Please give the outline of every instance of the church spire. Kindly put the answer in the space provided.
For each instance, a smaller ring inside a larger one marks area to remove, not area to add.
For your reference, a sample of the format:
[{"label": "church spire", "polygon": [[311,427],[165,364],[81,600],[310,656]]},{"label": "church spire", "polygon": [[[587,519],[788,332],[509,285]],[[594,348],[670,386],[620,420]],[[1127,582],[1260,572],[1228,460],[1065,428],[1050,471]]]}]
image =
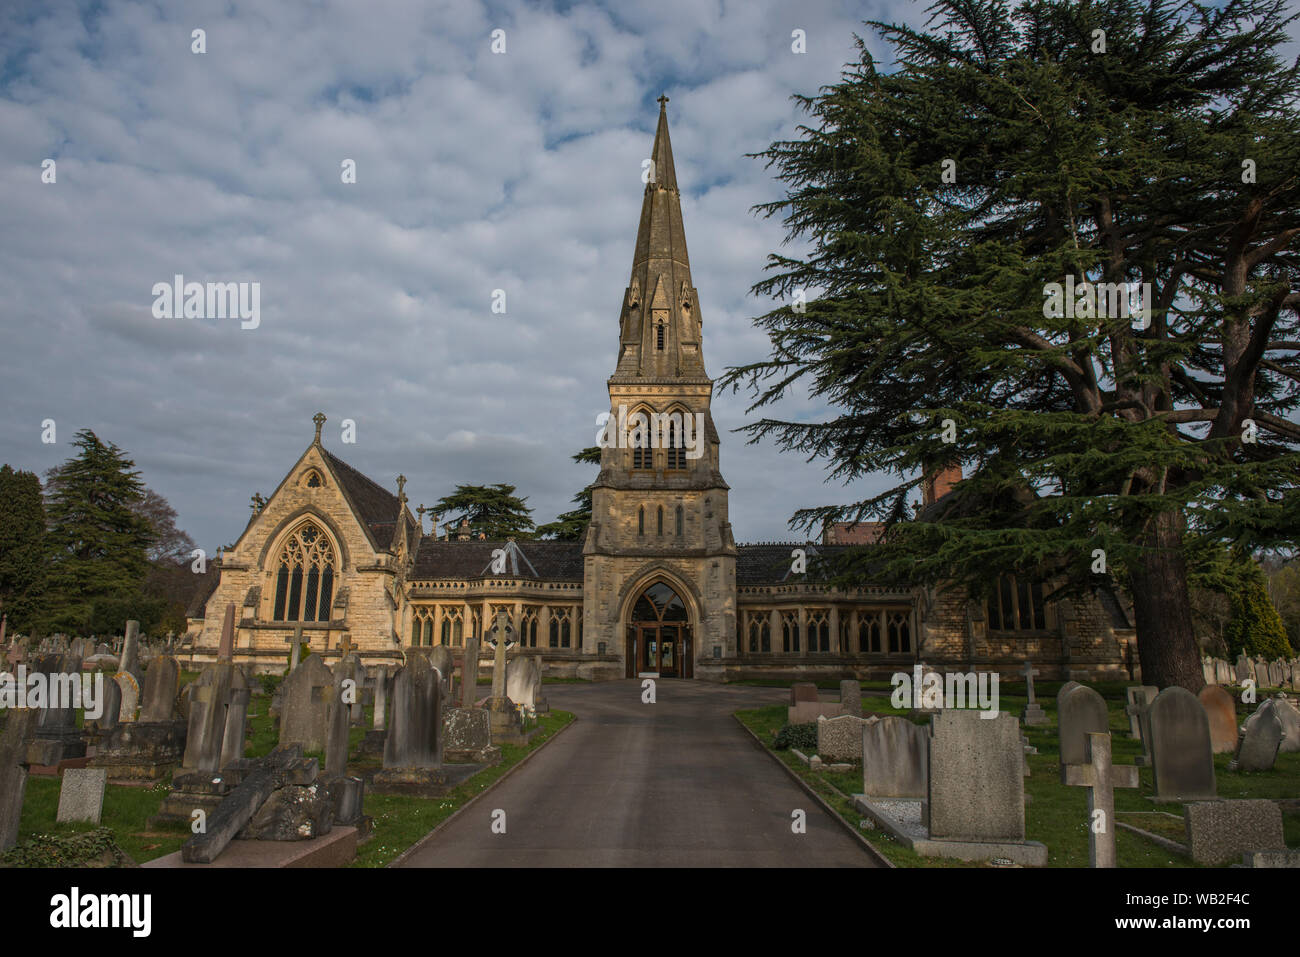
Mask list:
[{"label": "church spire", "polygon": [[666,109],[668,98],[661,95],[658,123],[650,160],[629,285],[626,292],[620,326],[620,352],[615,377],[705,378],[700,348],[700,319],[691,275]]}]

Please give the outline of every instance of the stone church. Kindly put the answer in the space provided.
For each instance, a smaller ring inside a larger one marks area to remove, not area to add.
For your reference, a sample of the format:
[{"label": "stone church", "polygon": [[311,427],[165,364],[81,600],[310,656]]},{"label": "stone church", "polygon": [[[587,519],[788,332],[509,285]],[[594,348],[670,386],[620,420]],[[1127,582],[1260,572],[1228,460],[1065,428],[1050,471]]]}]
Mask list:
[{"label": "stone church", "polygon": [[[797,548],[811,561],[845,548],[870,548],[879,528],[870,523],[829,527],[821,543],[737,544],[729,518],[719,436],[710,412],[712,387],[704,362],[701,304],[691,273],[666,114],[666,98],[661,98],[650,179],[645,188],[630,277],[619,313],[620,342],[609,382],[611,434],[647,418],[663,429],[632,429],[628,441],[606,441],[592,491],[593,517],[583,542],[486,542],[464,531],[429,535],[409,507],[399,475],[393,492],[324,448],[318,413],[314,438],[229,550],[214,563],[204,593],[191,611],[190,661],[214,660],[226,609],[234,604],[235,658],[254,671],[282,671],[295,632],[329,663],[353,647],[368,664],[400,662],[407,648],[440,644],[462,648],[467,636],[485,637],[498,611],[505,611],[522,652],[540,655],[548,675],[607,680],[645,675],[717,681],[754,677],[884,677],[919,663],[944,671],[999,670],[1009,677],[1031,658],[1044,676],[1090,680],[1126,677],[1136,658],[1131,613],[1122,598],[1106,590],[1089,599],[1043,602],[1044,583],[1004,577],[992,598],[976,601],[961,590],[867,585],[853,590],[832,589],[795,566]],[[926,506],[942,498],[960,475],[942,474],[923,484]]]}]

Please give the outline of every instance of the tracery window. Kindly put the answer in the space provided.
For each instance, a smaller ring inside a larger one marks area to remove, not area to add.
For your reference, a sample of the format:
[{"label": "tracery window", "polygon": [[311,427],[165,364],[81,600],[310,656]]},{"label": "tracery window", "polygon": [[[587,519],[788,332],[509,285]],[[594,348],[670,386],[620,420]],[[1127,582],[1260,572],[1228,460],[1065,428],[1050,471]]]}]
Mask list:
[{"label": "tracery window", "polygon": [[800,635],[799,620],[797,612],[784,612],[781,619],[783,652],[788,653],[796,653],[800,651]]},{"label": "tracery window", "polygon": [[552,608],[549,630],[549,647],[554,648],[571,648],[572,625],[569,608]]},{"label": "tracery window", "polygon": [[521,614],[520,643],[522,647],[536,647],[537,643],[540,606],[523,606]]},{"label": "tracery window", "polygon": [[463,611],[461,607],[453,606],[443,606],[442,613],[441,634],[440,638],[441,644],[451,646],[463,646]]},{"label": "tracery window", "polygon": [[[686,450],[684,446],[684,435],[683,428],[677,421],[670,421],[666,457],[666,469],[671,470],[687,470]],[[682,413],[683,417],[690,413]]]},{"label": "tracery window", "polygon": [[307,522],[300,526],[286,539],[279,556],[272,620],[281,621],[329,621],[333,592],[336,560],[333,547],[328,537],[313,523]]},{"label": "tracery window", "polygon": [[987,606],[989,629],[993,631],[1046,631],[1046,610],[1041,582],[1008,575],[998,579],[996,591],[988,599]]},{"label": "tracery window", "polygon": [[830,652],[830,625],[827,611],[823,609],[811,609],[807,612],[806,625],[808,640],[808,648],[810,652]]}]

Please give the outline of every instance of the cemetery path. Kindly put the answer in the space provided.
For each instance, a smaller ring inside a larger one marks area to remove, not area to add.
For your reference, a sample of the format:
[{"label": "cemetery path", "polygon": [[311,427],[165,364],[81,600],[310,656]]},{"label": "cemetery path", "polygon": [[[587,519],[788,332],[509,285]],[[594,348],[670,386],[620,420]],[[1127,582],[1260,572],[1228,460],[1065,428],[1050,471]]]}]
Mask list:
[{"label": "cemetery path", "polygon": [[[731,714],[739,709],[787,702],[788,689],[727,686],[661,678],[655,704],[643,704],[638,680],[544,686],[551,706],[578,714],[576,723],[464,813],[453,819],[402,864],[408,867],[696,866],[715,867],[876,867],[870,855],[768,756],[761,753]],[[494,834],[490,827],[495,809],[506,811],[506,834]],[[806,834],[792,833],[792,810],[806,810]]]}]

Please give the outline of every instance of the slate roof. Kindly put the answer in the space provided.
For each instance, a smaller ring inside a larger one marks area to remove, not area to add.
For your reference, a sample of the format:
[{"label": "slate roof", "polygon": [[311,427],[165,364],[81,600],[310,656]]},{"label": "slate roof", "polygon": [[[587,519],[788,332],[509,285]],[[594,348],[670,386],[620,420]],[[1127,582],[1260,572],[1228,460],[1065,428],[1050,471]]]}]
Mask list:
[{"label": "slate roof", "polygon": [[384,488],[327,450],[321,448],[322,452],[329,462],[344,490],[358,512],[358,517],[370,530],[380,549],[388,549],[393,539],[400,508],[398,497]]},{"label": "slate roof", "polygon": [[[413,570],[408,577],[412,580],[447,579],[469,580],[483,577],[493,558],[492,552],[507,544],[502,541],[444,541],[425,535],[420,541]],[[516,541],[518,548],[536,570],[537,576],[533,576],[526,563],[519,563],[519,574],[510,573],[510,577],[546,581],[564,581],[581,582],[583,578],[583,542]]]},{"label": "slate roof", "polygon": [[811,543],[777,543],[743,544],[737,546],[736,574],[738,587],[758,585],[793,583],[804,580],[803,576],[788,576],[791,568],[793,550],[797,548],[808,549],[809,571],[808,579],[817,580],[818,576],[815,572],[817,556],[829,557],[841,554],[856,546],[830,545]]}]

